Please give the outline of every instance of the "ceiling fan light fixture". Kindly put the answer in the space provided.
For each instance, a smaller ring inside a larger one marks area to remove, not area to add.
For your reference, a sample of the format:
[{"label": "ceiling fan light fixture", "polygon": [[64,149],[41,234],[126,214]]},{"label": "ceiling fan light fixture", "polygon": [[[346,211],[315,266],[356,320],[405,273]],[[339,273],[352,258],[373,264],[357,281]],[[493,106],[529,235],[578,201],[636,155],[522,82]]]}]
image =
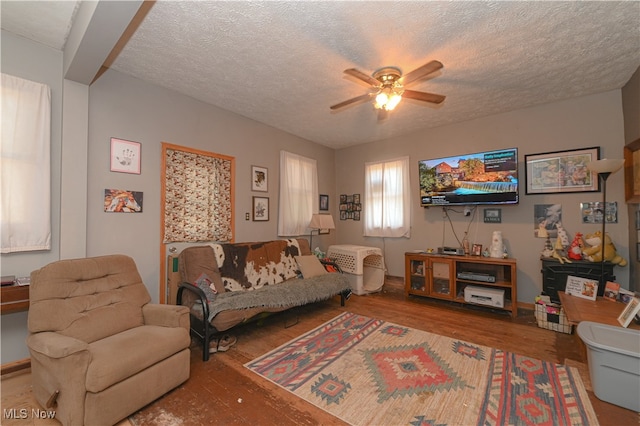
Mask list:
[{"label": "ceiling fan light fixture", "polygon": [[344,73],[365,83],[371,86],[369,93],[355,97],[334,105],[330,106],[330,110],[337,110],[362,101],[372,101],[374,108],[378,110],[389,111],[394,110],[401,101],[403,96],[410,99],[418,101],[439,104],[444,101],[445,96],[413,90],[405,90],[405,86],[424,78],[440,70],[444,66],[438,61],[433,60],[403,76],[402,71],[396,67],[386,67],[378,69],[370,76],[354,68],[346,69]]},{"label": "ceiling fan light fixture", "polygon": [[389,111],[393,110],[399,103],[402,99],[403,87],[395,84],[393,85],[386,85],[381,88],[378,92],[375,97],[374,106],[377,109],[383,109]]},{"label": "ceiling fan light fixture", "polygon": [[401,94],[395,93],[394,91],[394,93],[390,98],[387,103],[385,109],[389,111],[393,110],[399,103],[402,99],[402,98]]},{"label": "ceiling fan light fixture", "polygon": [[375,97],[374,107],[377,109],[383,109],[389,100],[389,96],[383,91],[379,91]]}]

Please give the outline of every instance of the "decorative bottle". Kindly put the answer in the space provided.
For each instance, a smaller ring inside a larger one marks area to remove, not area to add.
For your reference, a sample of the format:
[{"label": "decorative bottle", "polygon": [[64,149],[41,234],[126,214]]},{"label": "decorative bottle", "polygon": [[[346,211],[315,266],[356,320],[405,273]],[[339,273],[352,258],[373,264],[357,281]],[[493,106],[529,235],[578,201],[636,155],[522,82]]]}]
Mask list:
[{"label": "decorative bottle", "polygon": [[469,241],[467,237],[467,232],[465,232],[465,235],[462,242],[464,252],[467,257],[470,253],[470,246]]}]

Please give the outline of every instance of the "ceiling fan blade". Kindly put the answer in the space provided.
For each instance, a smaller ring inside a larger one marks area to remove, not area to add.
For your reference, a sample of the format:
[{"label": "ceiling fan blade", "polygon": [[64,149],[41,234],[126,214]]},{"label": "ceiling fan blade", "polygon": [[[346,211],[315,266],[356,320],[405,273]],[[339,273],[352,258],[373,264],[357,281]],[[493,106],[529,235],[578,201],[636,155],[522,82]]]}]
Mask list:
[{"label": "ceiling fan blade", "polygon": [[442,95],[439,95],[430,93],[411,90],[405,89],[402,96],[405,98],[413,99],[432,103],[439,104],[443,102],[446,97]]},{"label": "ceiling fan blade", "polygon": [[331,110],[336,110],[352,104],[355,103],[367,100],[369,100],[371,96],[372,95],[368,93],[363,95],[341,102],[330,107]]},{"label": "ceiling fan blade", "polygon": [[440,61],[432,60],[426,64],[408,73],[401,78],[401,83],[406,86],[414,81],[424,77],[442,68],[444,66]]},{"label": "ceiling fan blade", "polygon": [[344,73],[349,75],[362,81],[372,86],[378,86],[381,84],[379,81],[372,77],[354,68],[350,69],[348,69],[344,71]]}]

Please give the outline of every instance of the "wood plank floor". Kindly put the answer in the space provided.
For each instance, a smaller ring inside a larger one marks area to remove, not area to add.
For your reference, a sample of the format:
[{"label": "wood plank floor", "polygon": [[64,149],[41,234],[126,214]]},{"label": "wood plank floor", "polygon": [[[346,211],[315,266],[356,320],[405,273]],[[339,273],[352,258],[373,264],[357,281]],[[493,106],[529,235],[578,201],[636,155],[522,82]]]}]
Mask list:
[{"label": "wood plank floor", "polygon": [[[602,426],[640,425],[640,414],[598,400],[590,389],[585,348],[577,334],[568,335],[538,328],[531,311],[523,310],[515,320],[507,313],[417,297],[405,297],[401,279],[391,277],[386,280],[383,292],[364,296],[353,296],[343,308],[337,299],[310,305],[271,316],[258,323],[248,324],[233,330],[239,341],[227,352],[212,355],[210,361],[202,363],[200,346],[193,344],[191,360],[191,377],[185,385],[179,387],[145,408],[142,413],[164,414],[165,424],[202,425],[245,425],[340,425],[344,423],[320,409],[296,397],[252,373],[243,364],[331,319],[342,312],[348,311],[471,342],[558,363],[564,363],[578,368],[589,391],[589,396]],[[30,375],[28,371],[9,374],[2,378],[2,409],[38,407],[30,392]],[[1,418],[1,425],[57,425],[55,420],[11,420]],[[140,415],[136,419],[139,426],[158,425],[159,421]],[[130,424],[125,420],[119,426]],[[175,417],[184,422],[178,424]]]}]

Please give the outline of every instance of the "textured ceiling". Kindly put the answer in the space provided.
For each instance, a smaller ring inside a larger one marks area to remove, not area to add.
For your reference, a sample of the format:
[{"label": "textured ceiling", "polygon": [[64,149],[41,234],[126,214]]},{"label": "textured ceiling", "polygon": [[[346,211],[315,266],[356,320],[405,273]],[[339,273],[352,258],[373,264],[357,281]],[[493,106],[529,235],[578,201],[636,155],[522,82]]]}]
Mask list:
[{"label": "textured ceiling", "polygon": [[[428,1],[398,2],[344,1],[289,2],[157,1],[110,68],[188,95],[318,143],[337,148],[363,143],[535,105],[621,88],[640,65],[640,2],[450,2]],[[343,70],[354,67],[368,74],[384,66],[397,66],[406,73],[435,58],[445,65],[437,77],[416,82],[409,88],[448,96],[439,107],[406,99],[382,122],[369,103],[357,104],[333,113],[328,106],[367,93],[367,87],[344,76]],[[69,24],[62,19],[41,19],[48,15],[47,4],[59,3],[68,19],[73,18],[74,2],[44,2],[39,9],[37,23],[12,17],[13,27],[6,18],[7,1],[2,2],[2,28],[59,48],[63,44]]]}]

